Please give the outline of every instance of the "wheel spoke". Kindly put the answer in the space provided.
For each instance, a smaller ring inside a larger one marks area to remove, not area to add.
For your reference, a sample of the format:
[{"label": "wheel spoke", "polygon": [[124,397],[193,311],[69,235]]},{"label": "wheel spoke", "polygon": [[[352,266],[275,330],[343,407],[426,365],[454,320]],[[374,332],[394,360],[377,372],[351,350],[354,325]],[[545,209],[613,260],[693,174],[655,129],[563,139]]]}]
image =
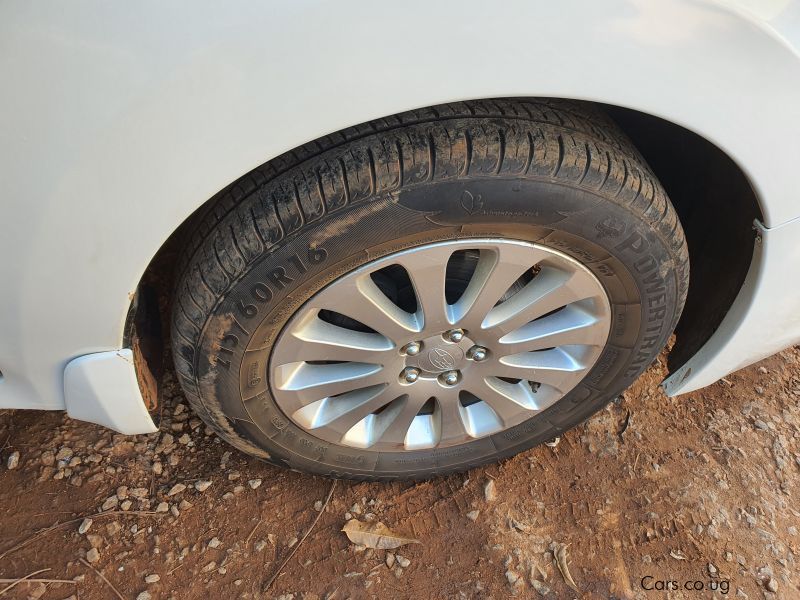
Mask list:
[{"label": "wheel spoke", "polygon": [[514,282],[534,266],[541,255],[530,248],[514,246],[500,250],[482,250],[475,271],[462,296],[452,307],[453,320],[468,330],[477,330],[489,311],[494,307]]},{"label": "wheel spoke", "polygon": [[338,441],[359,422],[397,397],[398,390],[393,386],[382,384],[353,391],[334,397],[327,397],[305,406],[294,413],[293,417],[309,429],[325,428],[328,436],[335,433],[334,438]]},{"label": "wheel spoke", "polygon": [[434,251],[423,254],[410,254],[403,257],[397,262],[406,269],[413,285],[418,304],[418,312],[422,314],[423,325],[426,329],[447,328],[450,323],[448,316],[448,308],[445,291],[447,263],[454,251],[448,246],[441,246]]},{"label": "wheel spoke", "polygon": [[464,420],[463,409],[456,393],[441,393],[437,398],[437,415],[439,422],[440,438],[439,443],[445,443],[449,440],[461,439],[466,436],[471,437],[467,430],[467,425]]},{"label": "wheel spoke", "polygon": [[293,330],[283,342],[282,349],[284,354],[303,357],[305,361],[314,361],[331,360],[381,364],[395,355],[393,341],[380,334],[355,331],[326,322],[317,317],[313,311],[304,323]]},{"label": "wheel spoke", "polygon": [[533,393],[529,385],[524,381],[515,384],[493,377],[485,378],[480,387],[470,391],[478,398],[488,404],[500,418],[505,426],[521,422],[520,413],[532,413],[538,409]]},{"label": "wheel spoke", "polygon": [[327,364],[311,364],[303,362],[284,365],[274,368],[274,384],[280,391],[293,392],[289,396],[294,398],[292,404],[295,409],[314,401],[386,382],[388,377],[380,365],[350,362]]},{"label": "wheel spoke", "polygon": [[398,402],[399,408],[396,414],[392,415],[392,420],[380,438],[381,443],[396,445],[399,449],[405,446],[408,434],[413,422],[426,400],[423,396],[407,396],[402,402]]},{"label": "wheel spoke", "polygon": [[502,357],[494,369],[494,376],[527,380],[545,384],[552,386],[563,392],[570,389],[585,375],[586,367],[574,356],[568,350],[575,350],[575,354],[579,354],[581,347],[577,346],[556,348],[537,352],[528,352]]},{"label": "wheel spoke", "polygon": [[365,274],[357,278],[340,282],[325,289],[312,301],[311,308],[331,310],[360,322],[386,337],[393,340],[403,339],[410,334],[420,331],[420,325],[416,317],[402,309],[386,296],[368,275]]},{"label": "wheel spoke", "polygon": [[482,329],[494,330],[502,334],[508,333],[550,312],[573,302],[597,295],[597,289],[587,277],[583,277],[567,271],[544,266],[539,273],[522,289],[506,301],[491,309],[481,324]]},{"label": "wheel spoke", "polygon": [[560,311],[528,323],[504,336],[499,341],[501,354],[506,355],[517,354],[522,352],[540,350],[566,345],[585,344],[598,346],[603,345],[606,339],[608,324],[590,312],[575,305],[569,305]]}]

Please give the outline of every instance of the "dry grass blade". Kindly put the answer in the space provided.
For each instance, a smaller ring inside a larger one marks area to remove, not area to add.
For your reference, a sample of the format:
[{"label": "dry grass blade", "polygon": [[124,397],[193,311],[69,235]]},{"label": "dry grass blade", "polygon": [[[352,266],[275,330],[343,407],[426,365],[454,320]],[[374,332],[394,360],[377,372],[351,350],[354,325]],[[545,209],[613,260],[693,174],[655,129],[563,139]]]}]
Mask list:
[{"label": "dry grass blade", "polygon": [[372,523],[365,523],[352,519],[346,523],[343,529],[350,541],[358,545],[378,549],[394,549],[407,544],[421,543],[418,540],[402,536],[394,532],[385,526],[382,522]]},{"label": "dry grass blade", "polygon": [[568,567],[566,550],[568,545],[562,544],[557,548],[555,555],[556,564],[564,579],[568,586],[578,593],[580,590],[572,577]]},{"label": "dry grass blade", "polygon": [[307,530],[299,541],[294,547],[277,569],[273,575],[266,584],[262,587],[262,593],[265,593],[271,586],[280,574],[286,565],[314,528],[330,502],[338,480],[333,480],[332,483],[322,507]]},{"label": "dry grass blade", "polygon": [[10,580],[10,584],[1,590],[0,591],[0,596],[3,596],[6,592],[10,590],[18,584],[30,579],[36,575],[50,570],[49,568],[45,568],[33,572],[20,578],[14,580]]},{"label": "dry grass blade", "polygon": [[87,561],[83,558],[80,558],[80,562],[82,563],[93,571],[104,581],[120,600],[125,600],[125,599],[112,583],[98,570],[95,568]]}]

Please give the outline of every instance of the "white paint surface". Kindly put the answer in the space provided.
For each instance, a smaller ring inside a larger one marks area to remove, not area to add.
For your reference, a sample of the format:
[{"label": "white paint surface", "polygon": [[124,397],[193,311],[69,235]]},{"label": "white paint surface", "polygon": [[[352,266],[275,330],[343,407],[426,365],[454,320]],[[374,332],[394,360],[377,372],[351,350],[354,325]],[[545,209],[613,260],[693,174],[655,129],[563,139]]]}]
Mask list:
[{"label": "white paint surface", "polygon": [[[799,215],[796,139],[800,138],[800,5],[795,1],[625,0],[579,1],[510,0],[501,4],[470,0],[383,2],[313,0],[221,3],[208,0],[109,2],[93,0],[65,3],[9,0],[0,4],[0,195],[0,407],[64,408],[63,369],[76,356],[119,349],[129,298],[151,257],[179,223],[214,193],[250,169],[302,143],[353,124],[413,108],[464,99],[512,96],[580,97],[638,109],[684,125],[719,145],[746,171],[760,199],[766,227],[777,227]],[[746,347],[706,354],[703,382],[725,374],[725,370],[777,349],[773,340],[748,339]],[[764,315],[782,313],[784,300],[760,292],[743,295],[738,304],[759,301],[761,306],[739,306],[733,330],[757,330]],[[767,251],[765,260],[783,261],[783,266],[759,262],[751,279],[759,286],[793,264]],[[800,326],[794,321],[781,324],[781,344],[800,338]],[[784,279],[784,292],[793,302],[799,286],[794,277]],[[742,344],[741,337],[725,334],[712,343]]]}]

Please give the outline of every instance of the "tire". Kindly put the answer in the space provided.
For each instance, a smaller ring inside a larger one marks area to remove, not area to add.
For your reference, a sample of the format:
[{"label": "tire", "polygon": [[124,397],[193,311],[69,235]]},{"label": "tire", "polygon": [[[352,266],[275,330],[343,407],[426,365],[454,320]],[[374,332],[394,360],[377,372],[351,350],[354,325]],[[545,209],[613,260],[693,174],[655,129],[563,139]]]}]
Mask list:
[{"label": "tire", "polygon": [[[172,343],[176,372],[191,405],[201,418],[234,447],[275,464],[320,475],[367,480],[417,479],[459,471],[507,457],[559,435],[588,418],[628,386],[655,358],[676,326],[688,290],[689,258],[683,231],[667,195],[638,152],[607,116],[588,104],[563,101],[509,100],[459,103],[406,113],[346,130],[304,146],[253,171],[221,192],[194,225],[179,262],[172,316]],[[321,290],[382,257],[412,249],[472,239],[537,245],[592,275],[608,301],[608,331],[594,362],[578,383],[552,405],[519,423],[456,445],[416,449],[372,450],[320,438],[281,408],[270,368],[270,355],[295,315]]]}]

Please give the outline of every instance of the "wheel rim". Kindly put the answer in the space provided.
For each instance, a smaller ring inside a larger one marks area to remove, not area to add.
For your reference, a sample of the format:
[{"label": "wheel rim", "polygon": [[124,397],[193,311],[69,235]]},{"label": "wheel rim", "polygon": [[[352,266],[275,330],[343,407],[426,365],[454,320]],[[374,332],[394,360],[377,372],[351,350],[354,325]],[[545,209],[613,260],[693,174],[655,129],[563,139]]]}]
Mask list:
[{"label": "wheel rim", "polygon": [[467,239],[423,245],[380,258],[343,276],[317,293],[289,320],[274,345],[269,367],[271,391],[280,409],[297,425],[319,439],[345,446],[381,451],[410,451],[459,445],[516,426],[558,402],[583,379],[600,356],[610,329],[609,297],[596,277],[582,264],[559,252],[536,244],[504,239]]}]

